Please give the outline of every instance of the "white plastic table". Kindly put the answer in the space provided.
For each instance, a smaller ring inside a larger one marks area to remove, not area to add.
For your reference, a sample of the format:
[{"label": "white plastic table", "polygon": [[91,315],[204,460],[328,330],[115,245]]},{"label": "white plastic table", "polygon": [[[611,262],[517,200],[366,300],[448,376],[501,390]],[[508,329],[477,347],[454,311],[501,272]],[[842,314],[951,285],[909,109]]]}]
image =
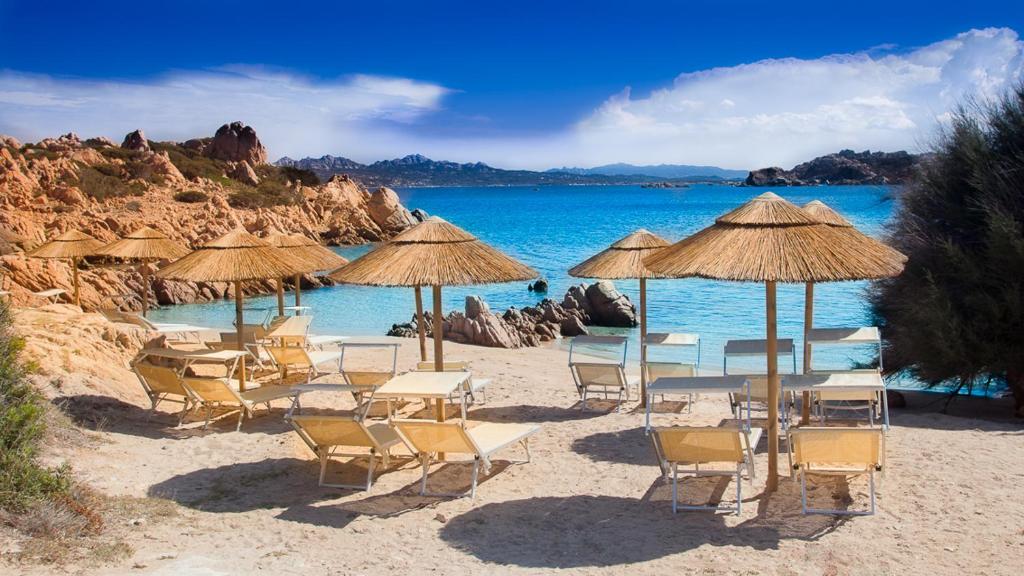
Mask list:
[{"label": "white plastic table", "polygon": [[726,376],[665,377],[659,378],[648,384],[647,389],[647,406],[645,412],[645,432],[649,434],[651,428],[650,419],[654,396],[658,394],[674,393],[679,394],[690,394],[703,393],[707,394],[745,392],[747,397],[747,428],[750,429],[751,416],[750,383],[747,375],[730,375]]},{"label": "white plastic table", "polygon": [[465,388],[464,384],[471,377],[471,373],[466,371],[431,372],[429,371],[411,371],[393,378],[378,388],[374,394],[375,398],[388,400],[388,417],[391,418],[391,399],[412,398],[435,399],[437,403],[437,420],[442,423],[446,418],[444,407],[445,400],[453,394],[459,392],[461,415],[464,421],[466,417],[466,405],[464,396]]},{"label": "white plastic table", "polygon": [[883,429],[888,430],[889,426],[889,419],[888,406],[885,382],[877,370],[865,370],[863,371],[829,372],[793,375],[783,375],[781,381],[782,388],[797,392],[834,391],[868,391],[880,393],[881,398],[883,425]]},{"label": "white plastic table", "polygon": [[180,361],[183,363],[178,375],[182,375],[193,363],[204,363],[223,364],[229,366],[228,375],[235,373],[240,364],[242,376],[239,381],[241,391],[245,391],[245,358],[250,354],[246,351],[225,349],[221,350],[181,350],[170,348],[150,348],[141,350],[135,362],[139,362],[148,357],[153,357]]}]

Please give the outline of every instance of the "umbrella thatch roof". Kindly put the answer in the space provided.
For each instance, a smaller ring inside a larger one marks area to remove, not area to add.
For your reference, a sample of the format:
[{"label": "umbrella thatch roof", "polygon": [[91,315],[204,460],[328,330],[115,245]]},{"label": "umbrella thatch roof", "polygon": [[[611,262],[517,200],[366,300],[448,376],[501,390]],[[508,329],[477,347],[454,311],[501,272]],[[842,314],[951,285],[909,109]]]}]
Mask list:
[{"label": "umbrella thatch roof", "polygon": [[401,233],[388,242],[330,274],[330,278],[343,283],[382,286],[467,285],[535,279],[538,273],[479,240],[467,232],[437,217],[432,217]]},{"label": "umbrella thatch roof", "polygon": [[669,242],[645,229],[638,229],[627,236],[615,242],[607,249],[593,256],[569,270],[569,276],[586,278],[623,279],[655,278],[664,277],[647,269],[642,263],[645,258],[662,248],[669,246]]},{"label": "umbrella thatch roof", "polygon": [[97,253],[101,255],[134,260],[172,260],[180,258],[189,253],[189,249],[170,239],[162,233],[147,226],[143,226],[121,239],[113,242],[100,249]]},{"label": "umbrella thatch roof", "polygon": [[895,276],[903,270],[903,259],[893,250],[891,254],[868,249],[861,243],[851,244],[846,236],[835,227],[822,224],[802,209],[770,192],[766,192],[716,220],[715,224],[647,258],[643,263],[652,271],[676,278],[691,277],[739,281],[804,283],[871,279]]},{"label": "umbrella thatch roof", "polygon": [[75,230],[68,230],[50,241],[28,252],[27,256],[38,258],[59,258],[63,259],[78,258],[93,255],[105,244],[85,233]]},{"label": "umbrella thatch roof", "polygon": [[889,246],[857,230],[851,222],[830,207],[818,200],[814,200],[801,207],[804,211],[811,215],[814,219],[833,228],[835,232],[843,237],[845,242],[853,249],[859,252],[873,253],[879,258],[891,261],[898,261],[902,264],[906,262],[907,257]]},{"label": "umbrella thatch roof", "polygon": [[157,276],[170,279],[204,282],[230,282],[259,279],[281,278],[308,271],[281,250],[239,228],[206,244],[202,247],[157,272]]},{"label": "umbrella thatch roof", "polygon": [[298,255],[308,267],[308,272],[334,269],[349,263],[346,259],[338,255],[307,236],[300,234],[273,233],[264,239],[272,245],[282,249],[288,253]]}]

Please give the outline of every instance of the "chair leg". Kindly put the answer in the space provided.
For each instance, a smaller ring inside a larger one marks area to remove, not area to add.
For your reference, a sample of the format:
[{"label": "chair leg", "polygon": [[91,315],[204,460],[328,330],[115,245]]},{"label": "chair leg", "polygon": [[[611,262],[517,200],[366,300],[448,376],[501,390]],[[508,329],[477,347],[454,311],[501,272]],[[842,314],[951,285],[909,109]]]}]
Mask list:
[{"label": "chair leg", "polygon": [[584,388],[583,393],[581,397],[581,406],[580,410],[581,412],[585,412],[586,405],[587,393],[588,392],[586,388]]},{"label": "chair leg", "polygon": [[243,421],[247,411],[247,410],[244,406],[239,409],[239,417],[236,426],[236,432],[240,430]]},{"label": "chair leg", "polygon": [[800,474],[801,490],[801,494],[802,514],[808,514],[807,498],[806,475],[805,471],[801,468]]},{"label": "chair leg", "polygon": [[742,468],[742,464],[737,464],[736,479],[736,497],[737,503],[736,510],[736,514],[740,515],[742,511],[742,481],[741,476]]},{"label": "chair leg", "polygon": [[522,443],[523,447],[526,453],[526,463],[531,463],[531,455],[528,440],[528,438],[523,438]]},{"label": "chair leg", "polygon": [[422,470],[421,487],[420,492],[421,496],[426,496],[426,486],[431,456],[428,452],[421,455]]},{"label": "chair leg", "polygon": [[870,505],[870,515],[874,515],[876,511],[876,502],[875,479],[875,474],[873,468],[869,473],[869,483]]},{"label": "chair leg", "polygon": [[376,455],[374,450],[372,448],[369,455],[368,470],[366,486],[366,491],[370,490],[372,485],[373,475],[375,464],[375,459]]},{"label": "chair leg", "polygon": [[327,466],[329,455],[326,450],[320,450],[318,455],[320,462],[320,473],[318,483],[320,486],[324,486],[324,482],[326,477]]},{"label": "chair leg", "polygon": [[202,429],[205,430],[207,429],[212,417],[213,408],[209,403],[206,407],[206,416],[204,424]]},{"label": "chair leg", "polygon": [[474,457],[470,495],[469,495],[471,499],[475,498],[475,493],[477,485],[480,463],[479,457]]},{"label": "chair leg", "polygon": [[678,509],[678,463],[673,463],[672,476],[672,510],[673,514],[677,513]]}]

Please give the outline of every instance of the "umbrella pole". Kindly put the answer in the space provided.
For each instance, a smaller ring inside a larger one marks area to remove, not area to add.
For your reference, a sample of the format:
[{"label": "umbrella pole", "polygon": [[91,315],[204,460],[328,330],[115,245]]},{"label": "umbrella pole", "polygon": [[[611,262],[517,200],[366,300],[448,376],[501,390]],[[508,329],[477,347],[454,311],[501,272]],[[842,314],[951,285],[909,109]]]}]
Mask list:
[{"label": "umbrella pole", "polygon": [[426,334],[426,328],[424,322],[422,296],[422,288],[418,285],[414,287],[416,311],[416,320],[418,335],[420,355],[420,360],[423,362],[427,361]]},{"label": "umbrella pole", "polygon": [[78,259],[73,257],[71,260],[73,287],[74,303],[76,306],[81,307],[80,296],[80,289],[78,267]]},{"label": "umbrella pole", "polygon": [[301,274],[295,274],[294,279],[294,287],[295,305],[296,307],[301,306]]},{"label": "umbrella pole", "polygon": [[766,492],[774,492],[778,486],[778,463],[779,445],[778,428],[779,388],[778,369],[776,301],[776,284],[773,280],[766,283],[766,319],[768,395],[768,473],[766,485]]},{"label": "umbrella pole", "polygon": [[647,336],[646,307],[646,278],[639,278],[640,302],[640,341],[641,363],[641,407],[647,407],[647,385],[646,374],[647,352],[646,344]]},{"label": "umbrella pole", "polygon": [[[434,360],[435,372],[444,372],[443,344],[442,298],[440,284],[432,286],[433,306],[433,326]],[[436,401],[436,420],[443,423],[446,419],[445,404],[445,399],[439,397]],[[445,454],[443,453],[437,453],[438,460],[445,460]]]},{"label": "umbrella pole", "polygon": [[[235,305],[236,327],[237,334],[236,337],[236,349],[240,351],[244,351],[243,336],[244,329],[243,320],[243,305],[241,281],[235,281]],[[240,368],[238,376],[240,391],[245,391],[245,362],[243,357],[240,363]]]},{"label": "umbrella pole", "polygon": [[148,309],[148,293],[149,289],[148,272],[148,266],[147,262],[143,261],[140,270],[142,278],[142,316],[146,318]]},{"label": "umbrella pole", "polygon": [[[808,282],[805,286],[805,298],[803,360],[803,373],[808,375],[811,371],[812,361],[812,348],[808,339],[809,333],[813,326],[814,290],[814,283]],[[810,392],[806,391],[802,393],[801,414],[801,425],[806,425],[809,423],[810,411]]]},{"label": "umbrella pole", "polygon": [[284,295],[283,278],[278,278],[276,281],[276,290],[278,313],[279,316],[284,316]]}]

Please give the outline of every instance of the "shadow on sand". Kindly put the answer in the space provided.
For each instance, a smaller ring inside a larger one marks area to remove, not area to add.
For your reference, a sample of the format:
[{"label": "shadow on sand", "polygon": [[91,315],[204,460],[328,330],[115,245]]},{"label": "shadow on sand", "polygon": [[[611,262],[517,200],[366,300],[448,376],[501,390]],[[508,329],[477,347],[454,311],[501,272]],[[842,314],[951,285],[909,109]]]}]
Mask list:
[{"label": "shadow on sand", "polygon": [[669,486],[660,480],[642,500],[607,496],[544,497],[483,505],[450,520],[441,530],[441,537],[452,546],[483,561],[535,569],[598,567],[648,561],[693,549],[702,545],[750,547],[759,550],[776,549],[784,539],[816,540],[843,522],[828,516],[804,516],[800,514],[799,488],[785,487],[761,504],[757,516],[736,525],[727,525],[725,515],[706,512],[690,512],[673,515],[667,498]]},{"label": "shadow on sand", "polygon": [[591,461],[621,463],[644,466],[648,465],[655,466],[657,462],[652,442],[649,437],[645,435],[643,426],[625,430],[597,433],[575,439],[571,446],[573,452],[588,457]]},{"label": "shadow on sand", "polygon": [[[602,416],[606,413],[591,408],[581,413],[578,403],[571,407],[566,408],[553,406],[525,405],[505,406],[497,407],[483,406],[471,408],[467,415],[470,420],[493,422],[533,423],[556,422],[563,422],[593,418]],[[593,406],[588,400],[588,407]]]},{"label": "shadow on sand", "polygon": [[[97,395],[77,395],[56,398],[51,402],[66,414],[77,425],[90,430],[111,432],[156,439],[165,438],[182,439],[216,433],[234,432],[237,421],[237,413],[229,414],[225,411],[215,417],[206,430],[202,429],[203,417],[199,411],[190,415],[180,429],[176,426],[180,404],[167,403],[160,405],[156,412],[114,398]],[[268,411],[261,405],[255,412],[253,418],[246,418],[240,431],[244,433],[278,434],[292,430],[283,419],[286,409],[278,405]]]}]

